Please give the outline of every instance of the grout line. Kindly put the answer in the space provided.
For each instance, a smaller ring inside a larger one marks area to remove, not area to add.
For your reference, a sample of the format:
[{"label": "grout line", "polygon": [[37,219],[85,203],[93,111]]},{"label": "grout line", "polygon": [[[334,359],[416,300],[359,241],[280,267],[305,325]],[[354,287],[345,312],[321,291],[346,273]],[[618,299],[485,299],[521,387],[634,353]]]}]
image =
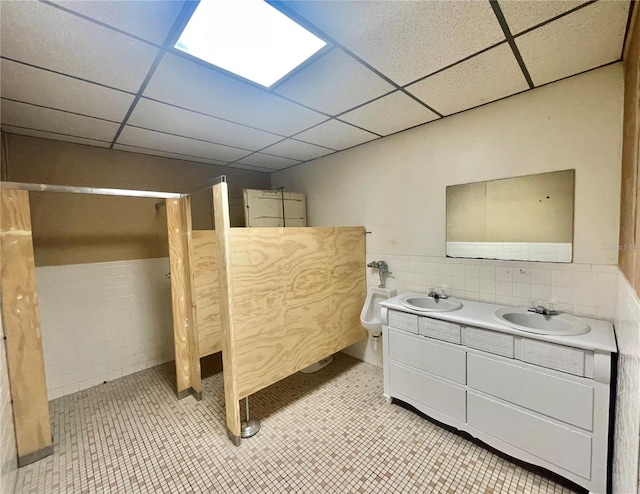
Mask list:
[{"label": "grout line", "polygon": [[497,0],[489,0],[489,1],[499,23],[518,63],[529,87],[532,90],[535,86],[517,46]]},{"label": "grout line", "polygon": [[186,1],[168,33],[166,38],[159,50],[132,103],[127,113],[121,123],[110,145],[110,150],[114,147],[143,93],[168,49],[178,35],[178,33],[184,26],[197,6],[197,3],[192,4]]}]

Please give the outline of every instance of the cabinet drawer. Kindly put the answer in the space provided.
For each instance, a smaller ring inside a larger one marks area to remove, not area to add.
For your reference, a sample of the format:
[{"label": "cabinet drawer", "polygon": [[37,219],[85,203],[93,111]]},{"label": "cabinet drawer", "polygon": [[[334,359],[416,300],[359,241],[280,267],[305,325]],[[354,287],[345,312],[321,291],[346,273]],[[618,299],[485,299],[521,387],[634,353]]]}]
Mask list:
[{"label": "cabinet drawer", "polygon": [[457,344],[461,344],[461,330],[460,325],[453,323],[425,317],[419,317],[419,334],[433,338]]},{"label": "cabinet drawer", "polygon": [[514,358],[514,337],[510,335],[493,331],[474,328],[466,327],[464,331],[464,344],[469,347],[511,358]]},{"label": "cabinet drawer", "polygon": [[461,384],[466,384],[466,352],[446,346],[437,342],[431,341],[423,337],[404,334],[398,331],[389,330],[389,359],[400,362],[406,365]]},{"label": "cabinet drawer", "polygon": [[578,432],[512,407],[477,395],[472,392],[467,392],[467,418],[469,425],[519,449],[525,451],[586,479],[590,479],[591,471],[591,438],[586,434]]},{"label": "cabinet drawer", "polygon": [[389,310],[388,313],[389,322],[389,326],[411,332],[411,333],[418,334],[418,316],[414,314],[410,314],[393,310]]},{"label": "cabinet drawer", "polygon": [[535,340],[523,339],[521,346],[521,359],[526,362],[584,377],[585,375],[585,354],[590,352],[583,350]]},{"label": "cabinet drawer", "polygon": [[592,431],[593,415],[593,387],[579,383],[527,369],[508,363],[499,362],[495,360],[472,354],[467,355],[467,366],[468,372],[467,381],[469,386],[475,389],[504,400],[587,430]]},{"label": "cabinet drawer", "polygon": [[464,423],[466,418],[466,393],[464,389],[411,369],[390,362],[389,369],[390,386],[391,390],[406,396],[428,407],[460,422]]}]

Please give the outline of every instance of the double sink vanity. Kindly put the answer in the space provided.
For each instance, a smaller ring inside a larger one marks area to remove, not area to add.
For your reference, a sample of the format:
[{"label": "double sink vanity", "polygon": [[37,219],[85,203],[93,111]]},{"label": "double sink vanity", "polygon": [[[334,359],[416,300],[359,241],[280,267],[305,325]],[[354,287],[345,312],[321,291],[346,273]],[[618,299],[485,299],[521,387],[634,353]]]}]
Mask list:
[{"label": "double sink vanity", "polygon": [[382,302],[384,392],[387,400],[399,400],[409,404],[435,420],[466,432],[487,444],[511,456],[557,473],[592,492],[607,493],[608,458],[610,429],[612,364],[617,349],[612,325],[606,321],[578,318],[562,313],[543,314],[541,308],[522,309],[486,303],[418,294],[404,294]]}]

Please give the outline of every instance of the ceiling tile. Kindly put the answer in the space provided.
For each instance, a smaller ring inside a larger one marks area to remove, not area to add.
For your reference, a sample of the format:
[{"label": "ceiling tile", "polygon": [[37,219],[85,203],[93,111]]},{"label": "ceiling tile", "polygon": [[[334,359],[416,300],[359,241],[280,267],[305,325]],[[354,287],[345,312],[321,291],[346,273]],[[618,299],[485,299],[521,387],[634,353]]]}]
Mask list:
[{"label": "ceiling tile", "polygon": [[262,150],[265,153],[302,161],[306,161],[330,154],[334,152],[334,150],[312,144],[289,138]]},{"label": "ceiling tile", "polygon": [[275,170],[286,168],[294,165],[300,163],[300,161],[284,158],[274,156],[260,153],[256,153],[246,157],[233,164],[240,164]]},{"label": "ceiling tile", "polygon": [[139,101],[128,122],[129,125],[138,126],[184,136],[251,150],[257,150],[280,140],[283,137],[212,117],[207,116],[146,99],[142,97]]},{"label": "ceiling tile", "polygon": [[378,136],[347,124],[336,120],[330,120],[317,126],[307,130],[295,136],[300,139],[309,142],[339,150],[345,149],[377,138]]},{"label": "ceiling tile", "polygon": [[343,115],[340,119],[382,135],[388,135],[424,123],[437,119],[437,115],[401,91],[397,91]]},{"label": "ceiling tile", "polygon": [[126,114],[133,100],[133,95],[57,74],[3,59],[0,62],[0,72],[2,76],[0,80],[2,97],[96,117],[117,121],[121,121]]},{"label": "ceiling tile", "polygon": [[627,22],[629,3],[617,1],[599,1],[516,38],[516,43],[535,85],[540,85],[585,71],[620,59]]},{"label": "ceiling tile", "polygon": [[328,2],[308,1],[286,1],[285,4],[378,70],[400,85],[404,85],[468,56],[505,38],[489,2],[469,1],[420,1],[416,2],[392,1],[332,1]]},{"label": "ceiling tile", "polygon": [[41,138],[75,143],[107,148],[110,146],[110,142],[76,137],[30,129],[25,129],[2,124],[1,128],[2,132]]},{"label": "ceiling tile", "polygon": [[444,115],[448,115],[461,111],[529,89],[529,87],[509,45],[505,43],[501,45],[406,88],[410,92]]},{"label": "ceiling tile", "polygon": [[2,2],[2,14],[0,18],[0,52],[2,56],[121,89],[133,92],[138,91],[158,51],[156,48],[43,3],[32,1]]},{"label": "ceiling tile", "polygon": [[128,0],[110,1],[99,0],[67,1],[52,0],[54,3],[85,16],[139,37],[159,45],[163,43],[185,2],[176,0],[132,1]]},{"label": "ceiling tile", "polygon": [[505,18],[512,34],[515,35],[523,31],[555,17],[576,7],[587,2],[589,0],[553,1],[527,0],[514,1],[512,0],[501,0],[499,4]]},{"label": "ceiling tile", "polygon": [[229,168],[234,168],[253,171],[266,173],[270,173],[274,171],[276,170],[274,170],[265,168],[237,163],[233,163],[228,165]]},{"label": "ceiling tile", "polygon": [[5,100],[2,100],[0,121],[4,125],[10,125],[44,131],[111,142],[113,138],[119,126],[119,124],[89,117],[81,116],[56,110]]},{"label": "ceiling tile", "polygon": [[276,92],[296,101],[323,112],[333,115],[343,112],[367,101],[394,90],[394,87],[365,66],[340,50],[336,49],[326,54],[278,87]]},{"label": "ceiling tile", "polygon": [[143,154],[163,157],[186,161],[190,161],[207,164],[223,166],[227,164],[226,163],[215,160],[175,153],[166,152],[121,144],[116,144],[113,149]]},{"label": "ceiling tile", "polygon": [[234,148],[176,136],[134,127],[126,126],[118,138],[118,144],[123,144],[172,153],[182,154],[216,160],[223,162],[234,161],[249,154],[251,152]]},{"label": "ceiling tile", "polygon": [[168,54],[163,59],[143,94],[148,97],[261,129],[284,135],[289,135],[312,126],[327,118],[321,114],[295,104],[214,70],[189,61],[176,55]]}]

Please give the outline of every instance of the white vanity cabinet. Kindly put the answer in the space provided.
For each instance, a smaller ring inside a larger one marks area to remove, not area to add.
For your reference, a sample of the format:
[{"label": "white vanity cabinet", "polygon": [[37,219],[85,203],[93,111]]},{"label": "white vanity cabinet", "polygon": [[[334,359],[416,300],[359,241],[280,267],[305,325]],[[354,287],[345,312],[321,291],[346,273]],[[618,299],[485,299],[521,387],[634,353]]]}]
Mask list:
[{"label": "white vanity cabinet", "polygon": [[555,472],[595,493],[605,493],[607,486],[607,455],[609,446],[611,355],[616,349],[611,325],[602,321],[589,321],[596,333],[586,338],[574,337],[579,344],[570,347],[564,340],[537,338],[516,330],[504,330],[496,323],[481,317],[476,322],[465,316],[470,311],[478,315],[479,302],[464,302],[472,308],[456,317],[455,312],[437,315],[412,313],[390,299],[382,311],[383,327],[384,394],[388,400],[397,399],[407,403],[434,419],[468,433],[504,453]]}]

